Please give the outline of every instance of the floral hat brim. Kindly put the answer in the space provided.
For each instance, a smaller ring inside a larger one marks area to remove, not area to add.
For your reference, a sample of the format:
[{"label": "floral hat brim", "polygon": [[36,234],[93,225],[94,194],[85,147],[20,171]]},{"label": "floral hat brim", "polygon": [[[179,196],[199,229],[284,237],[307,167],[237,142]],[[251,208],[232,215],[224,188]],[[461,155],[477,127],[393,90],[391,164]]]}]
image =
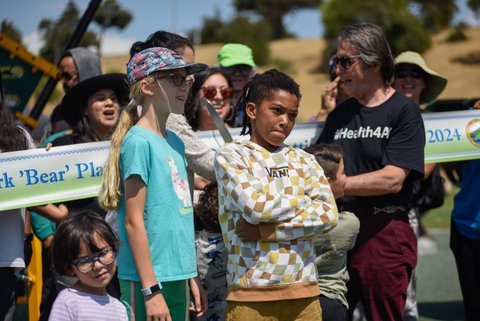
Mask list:
[{"label": "floral hat brim", "polygon": [[156,72],[166,70],[172,70],[185,68],[189,75],[202,71],[208,68],[208,65],[200,63],[186,63],[179,54],[166,48],[160,47],[153,47],[141,51],[134,55],[127,64],[127,78],[130,84],[132,84]]}]

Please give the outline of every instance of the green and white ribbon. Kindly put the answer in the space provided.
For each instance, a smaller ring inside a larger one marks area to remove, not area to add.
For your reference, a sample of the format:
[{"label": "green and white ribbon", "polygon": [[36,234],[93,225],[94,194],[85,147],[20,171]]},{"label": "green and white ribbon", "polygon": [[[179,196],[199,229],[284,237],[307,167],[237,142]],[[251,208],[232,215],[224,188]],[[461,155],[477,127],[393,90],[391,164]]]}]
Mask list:
[{"label": "green and white ribbon", "polygon": [[110,142],[100,142],[98,143],[78,144],[52,148],[47,152],[43,149],[38,149],[0,154],[0,210],[4,210],[59,202],[96,196],[102,183],[103,167],[108,155]]},{"label": "green and white ribbon", "polygon": [[[52,148],[48,153],[45,149],[40,149],[6,153],[0,153],[0,211],[11,209],[97,196],[101,184],[104,164],[107,159],[110,145],[108,141],[98,143],[79,144]],[[425,114],[424,118],[426,138],[425,159],[426,163],[439,163],[480,158],[480,110],[464,111]],[[285,143],[300,148],[304,148],[316,142],[323,128],[323,123],[297,124]],[[215,149],[223,145],[223,140],[218,131],[198,132],[199,137],[209,146]],[[234,140],[239,137],[240,128],[234,128],[230,132]]]}]

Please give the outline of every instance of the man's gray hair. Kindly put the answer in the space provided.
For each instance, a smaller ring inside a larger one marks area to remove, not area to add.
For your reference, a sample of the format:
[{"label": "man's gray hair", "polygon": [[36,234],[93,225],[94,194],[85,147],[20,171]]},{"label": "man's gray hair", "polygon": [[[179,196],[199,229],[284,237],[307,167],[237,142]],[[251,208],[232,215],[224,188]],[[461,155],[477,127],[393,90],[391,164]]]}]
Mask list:
[{"label": "man's gray hair", "polygon": [[387,40],[381,28],[375,24],[369,23],[363,23],[346,26],[339,32],[338,43],[345,41],[357,48],[362,60],[367,66],[371,66],[377,64],[381,66],[381,72],[385,86],[389,86],[393,82],[394,74],[394,58]]}]

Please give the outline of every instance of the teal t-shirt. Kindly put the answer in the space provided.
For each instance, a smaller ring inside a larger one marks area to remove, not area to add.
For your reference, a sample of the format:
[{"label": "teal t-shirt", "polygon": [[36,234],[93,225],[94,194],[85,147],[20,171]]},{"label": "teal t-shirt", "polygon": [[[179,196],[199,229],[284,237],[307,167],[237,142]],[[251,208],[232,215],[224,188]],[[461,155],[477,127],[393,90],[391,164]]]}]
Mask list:
[{"label": "teal t-shirt", "polygon": [[[140,126],[134,126],[127,133],[123,140],[120,155],[120,163],[122,183],[132,175],[138,175],[147,187],[144,220],[154,272],[158,281],[173,281],[186,279],[197,276],[196,257],[194,238],[193,211],[187,177],[183,143],[172,131],[167,131],[167,138],[165,139]],[[122,196],[118,212],[120,245],[118,255],[118,271],[119,279],[126,280],[140,281],[130,248],[125,228],[125,200]]]}]

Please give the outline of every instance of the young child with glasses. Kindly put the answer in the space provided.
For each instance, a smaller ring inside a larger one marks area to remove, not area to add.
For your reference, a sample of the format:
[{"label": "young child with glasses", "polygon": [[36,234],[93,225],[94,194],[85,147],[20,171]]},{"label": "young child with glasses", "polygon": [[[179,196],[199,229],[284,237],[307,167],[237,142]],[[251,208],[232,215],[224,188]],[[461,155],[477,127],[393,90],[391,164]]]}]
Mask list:
[{"label": "young child with glasses", "polygon": [[106,287],[114,275],[116,268],[116,259],[118,240],[113,231],[101,216],[92,211],[82,211],[71,214],[59,225],[54,238],[52,246],[53,266],[58,274],[77,277],[77,281],[71,288],[67,288],[61,291],[55,301],[49,319],[54,321],[77,320],[128,320],[126,308],[120,301],[109,295],[106,291]]},{"label": "young child with glasses", "polygon": [[[120,281],[121,299],[126,305],[133,320],[185,320],[189,310],[200,315],[207,309],[207,301],[197,271],[194,239],[193,210],[187,177],[183,142],[172,132],[166,129],[167,119],[171,113],[180,114],[184,109],[184,104],[193,79],[191,74],[207,69],[206,65],[186,62],[176,53],[163,47],[152,47],[136,53],[127,64],[127,78],[131,86],[130,96],[132,100],[122,112],[116,129],[112,136],[110,153],[106,163],[99,200],[101,206],[106,209],[118,211],[118,223],[120,243],[118,255],[118,276]],[[191,291],[194,305],[189,307],[189,295]]]},{"label": "young child with glasses", "polygon": [[[313,238],[316,232],[329,230],[335,226],[338,216],[336,204],[326,178],[312,155],[284,144],[295,123],[301,97],[298,84],[287,75],[276,70],[271,70],[255,75],[247,85],[238,105],[245,112],[242,135],[250,134],[250,139],[243,139],[227,144],[218,152],[214,166],[216,171],[219,197],[219,219],[224,240],[228,253],[227,278],[228,287],[226,320],[264,320],[268,316],[281,320],[321,320],[321,311],[318,296],[317,276]],[[258,227],[259,240],[244,241],[237,229],[243,222]]]}]

